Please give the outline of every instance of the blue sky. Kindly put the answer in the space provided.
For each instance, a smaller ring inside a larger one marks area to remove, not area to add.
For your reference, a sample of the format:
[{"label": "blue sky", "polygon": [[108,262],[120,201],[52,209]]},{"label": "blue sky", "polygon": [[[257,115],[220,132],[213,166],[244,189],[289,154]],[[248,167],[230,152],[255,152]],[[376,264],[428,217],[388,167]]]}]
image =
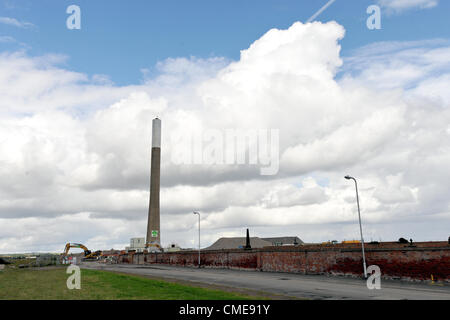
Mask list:
[{"label": "blue sky", "polygon": [[[14,38],[17,42],[0,42],[0,51],[14,51],[26,48],[28,55],[37,56],[50,53],[68,55],[66,68],[91,75],[96,74],[106,74],[116,85],[139,84],[142,79],[141,68],[149,69],[151,77],[156,62],[172,57],[185,57],[194,56],[204,58],[215,56],[225,57],[235,60],[239,59],[239,53],[271,28],[285,29],[296,21],[305,21],[324,4],[326,0],[253,0],[239,1],[235,0],[219,1],[204,0],[188,1],[152,1],[144,0],[126,1],[42,0],[38,1],[22,0],[1,0],[0,17],[8,17],[35,25],[31,27],[19,27],[0,23],[0,36]],[[427,9],[412,8],[401,12],[389,12],[383,8],[382,21],[382,30],[369,31],[366,27],[366,8],[376,0],[338,0],[316,19],[323,22],[335,20],[346,28],[346,35],[342,43],[342,55],[350,55],[353,49],[378,41],[403,41],[450,37],[449,1],[441,1],[438,6]],[[68,30],[65,25],[67,17],[66,8],[72,4],[80,5],[82,15],[82,30]]]}]

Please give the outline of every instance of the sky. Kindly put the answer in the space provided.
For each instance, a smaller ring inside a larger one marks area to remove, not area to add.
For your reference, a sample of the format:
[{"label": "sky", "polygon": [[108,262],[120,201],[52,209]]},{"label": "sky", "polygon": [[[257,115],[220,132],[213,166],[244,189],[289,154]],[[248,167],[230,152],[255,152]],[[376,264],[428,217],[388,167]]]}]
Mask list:
[{"label": "sky", "polygon": [[[197,219],[192,210],[201,212],[202,248],[225,236],[244,236],[247,227],[253,237],[298,236],[306,243],[360,238],[354,184],[343,178],[347,173],[357,178],[365,240],[394,241],[401,237],[418,241],[447,241],[450,224],[450,93],[450,38],[449,1],[439,0],[336,0],[310,23],[305,22],[329,1],[306,0],[216,1],[110,1],[0,0],[0,253],[62,250],[66,242],[78,242],[94,249],[124,248],[132,237],[145,237],[149,194],[151,121],[155,116],[162,118],[161,235],[163,247],[175,243],[185,247],[197,247]],[[257,163],[214,163],[229,130],[256,131],[268,133],[277,169],[270,174],[261,174],[264,160],[260,150]],[[76,4],[81,10],[81,29],[67,28],[68,6]],[[186,154],[195,154],[195,136],[203,138],[202,162],[182,162]],[[371,4],[380,8],[381,28],[369,30],[366,22],[374,12],[366,12]],[[206,162],[207,148],[217,151]]]}]

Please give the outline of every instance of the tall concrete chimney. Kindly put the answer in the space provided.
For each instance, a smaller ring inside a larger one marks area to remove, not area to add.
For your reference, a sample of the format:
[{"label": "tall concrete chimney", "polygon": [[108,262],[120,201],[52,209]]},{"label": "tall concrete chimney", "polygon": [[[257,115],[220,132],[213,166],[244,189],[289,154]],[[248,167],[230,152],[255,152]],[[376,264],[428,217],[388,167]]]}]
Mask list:
[{"label": "tall concrete chimney", "polygon": [[161,147],[161,119],[155,118],[152,122],[152,138],[151,161],[150,193],[147,233],[146,246],[149,249],[160,249],[160,177],[160,169]]}]

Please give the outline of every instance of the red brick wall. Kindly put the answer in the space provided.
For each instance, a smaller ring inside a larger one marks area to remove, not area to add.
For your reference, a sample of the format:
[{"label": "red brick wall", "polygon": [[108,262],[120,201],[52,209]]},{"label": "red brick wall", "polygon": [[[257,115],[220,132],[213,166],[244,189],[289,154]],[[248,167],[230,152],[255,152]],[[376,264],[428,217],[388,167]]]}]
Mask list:
[{"label": "red brick wall", "polygon": [[[383,275],[390,278],[406,278],[422,280],[431,279],[432,274],[434,279],[450,281],[450,252],[449,248],[442,249],[402,250],[390,250],[368,251],[366,255],[367,265],[378,265]],[[357,274],[362,268],[362,258],[360,252],[343,252],[336,256],[336,260],[334,264],[329,266],[326,271],[327,273],[344,274]]]},{"label": "red brick wall", "polygon": [[[308,274],[326,274],[362,276],[363,271],[361,250],[360,245],[338,245],[330,246],[309,245],[297,247],[273,247],[250,250],[231,250],[201,251],[201,266],[208,268],[223,268],[297,273]],[[413,246],[394,243],[383,243],[379,245],[366,245],[366,265],[379,265],[383,278],[396,278],[426,280],[430,280],[432,275],[437,280],[450,282],[450,246],[445,242],[430,242],[426,243],[418,243]],[[198,251],[182,251],[184,252],[161,253],[138,253],[121,255],[118,263],[151,264],[157,263],[192,267],[198,265]]]}]

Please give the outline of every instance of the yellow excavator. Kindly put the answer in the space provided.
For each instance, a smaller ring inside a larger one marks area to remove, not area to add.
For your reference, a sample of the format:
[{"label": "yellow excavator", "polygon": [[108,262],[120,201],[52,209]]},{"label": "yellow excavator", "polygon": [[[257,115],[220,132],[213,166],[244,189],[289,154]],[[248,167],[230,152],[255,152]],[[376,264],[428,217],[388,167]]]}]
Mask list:
[{"label": "yellow excavator", "polygon": [[67,243],[65,246],[64,252],[61,256],[61,260],[62,260],[67,256],[70,249],[71,248],[80,248],[84,250],[84,256],[83,260],[97,260],[102,255],[102,251],[98,250],[100,251],[91,252],[87,247],[82,244],[76,243]]}]

